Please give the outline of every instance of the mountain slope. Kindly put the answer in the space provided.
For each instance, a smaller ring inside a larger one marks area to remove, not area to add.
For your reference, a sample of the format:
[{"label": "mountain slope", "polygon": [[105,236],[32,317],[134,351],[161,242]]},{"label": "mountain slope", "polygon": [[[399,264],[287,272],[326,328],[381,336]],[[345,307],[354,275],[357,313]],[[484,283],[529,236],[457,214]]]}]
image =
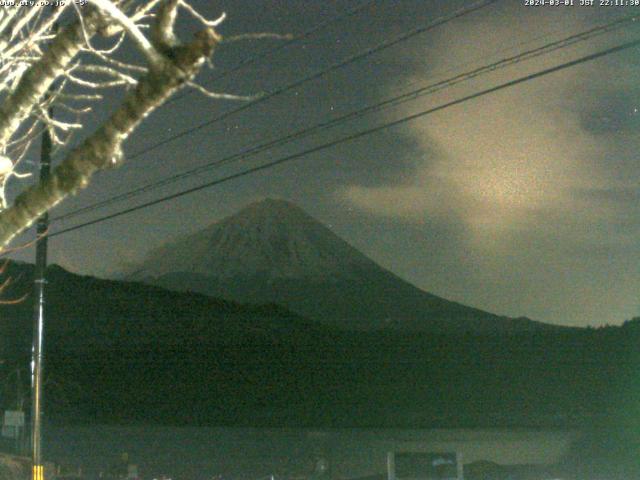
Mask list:
[{"label": "mountain slope", "polygon": [[[516,335],[443,335],[390,332],[345,332],[306,321],[276,305],[248,306],[192,293],[173,292],[134,282],[110,281],[72,274],[54,265],[47,270],[47,301],[45,329],[45,394],[48,418],[64,422],[174,423],[189,425],[311,426],[362,427],[447,427],[581,425],[597,413],[610,416],[612,405],[618,410],[620,422],[628,422],[629,414],[639,405],[637,373],[640,360],[637,349],[640,322],[637,318],[621,327],[521,333]],[[19,366],[27,389],[33,306],[32,296],[18,304],[0,304],[0,373],[5,380],[2,408],[15,405],[13,384],[7,379]],[[14,279],[1,299],[17,299],[32,290],[33,265],[10,263],[2,279]]]},{"label": "mountain slope", "polygon": [[509,332],[555,328],[526,318],[516,319],[502,317],[446,300],[421,290],[381,267],[296,206],[286,201],[269,199],[249,205],[239,212],[216,223],[195,234],[187,236],[153,250],[139,268],[127,277],[175,290],[192,291],[242,302],[279,304],[307,318],[352,329],[368,329],[391,328],[407,331],[455,332]]},{"label": "mountain slope", "polygon": [[[71,351],[92,351],[96,349],[133,348],[190,348],[201,343],[244,344],[249,341],[260,342],[280,337],[304,343],[329,334],[326,328],[304,319],[276,305],[243,305],[198,294],[171,291],[141,283],[106,280],[73,274],[56,265],[47,268],[46,307],[46,347]],[[34,265],[9,262],[2,278],[11,278],[12,282],[2,295],[2,299],[13,300],[27,295],[24,301],[15,304],[0,305],[1,354],[13,357],[30,351],[33,305],[32,291]]]}]

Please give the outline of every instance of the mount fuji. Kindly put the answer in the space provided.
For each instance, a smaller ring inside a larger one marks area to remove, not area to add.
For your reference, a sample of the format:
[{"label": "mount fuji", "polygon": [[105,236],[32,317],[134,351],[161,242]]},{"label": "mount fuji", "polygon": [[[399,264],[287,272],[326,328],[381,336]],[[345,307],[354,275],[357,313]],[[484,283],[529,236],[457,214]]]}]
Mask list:
[{"label": "mount fuji", "polygon": [[405,332],[476,333],[500,333],[548,330],[560,328],[525,318],[512,318],[496,315],[441,298],[417,288],[377,264],[294,204],[283,200],[266,199],[249,205],[238,212],[194,234],[183,237],[152,250],[143,262],[124,276],[128,280],[135,280],[179,291],[191,291],[244,303],[276,303],[309,319],[351,330],[368,330],[391,329]]}]

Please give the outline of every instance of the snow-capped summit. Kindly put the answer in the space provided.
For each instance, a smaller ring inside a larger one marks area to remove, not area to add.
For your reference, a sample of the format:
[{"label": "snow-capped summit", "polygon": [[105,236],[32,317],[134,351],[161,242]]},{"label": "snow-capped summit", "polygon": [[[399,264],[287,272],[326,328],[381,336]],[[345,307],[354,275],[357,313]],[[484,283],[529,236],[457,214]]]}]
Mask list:
[{"label": "snow-capped summit", "polygon": [[274,280],[279,279],[342,277],[353,277],[351,270],[375,266],[373,262],[295,205],[285,200],[267,199],[249,205],[235,214],[211,225],[198,233],[187,236],[152,251],[147,258],[137,276],[156,277],[177,272],[186,272],[218,278],[257,277]]},{"label": "snow-capped summit", "polygon": [[129,279],[136,279],[175,290],[189,290],[242,302],[279,304],[308,318],[349,328],[367,329],[376,328],[393,328],[410,331],[420,330],[437,331],[482,331],[525,330],[541,328],[545,325],[526,319],[510,319],[452,302],[423,291],[385,270],[294,204],[283,200],[266,199],[249,205],[238,212],[201,230],[155,249]]}]

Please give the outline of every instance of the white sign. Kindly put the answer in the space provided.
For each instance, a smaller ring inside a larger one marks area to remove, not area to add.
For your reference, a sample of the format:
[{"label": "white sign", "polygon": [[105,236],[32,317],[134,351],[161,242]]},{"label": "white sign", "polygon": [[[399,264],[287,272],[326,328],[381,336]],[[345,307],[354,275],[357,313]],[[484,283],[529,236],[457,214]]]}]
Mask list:
[{"label": "white sign", "polygon": [[23,427],[25,424],[25,416],[23,411],[6,410],[4,416],[4,420],[3,425],[13,427]]}]

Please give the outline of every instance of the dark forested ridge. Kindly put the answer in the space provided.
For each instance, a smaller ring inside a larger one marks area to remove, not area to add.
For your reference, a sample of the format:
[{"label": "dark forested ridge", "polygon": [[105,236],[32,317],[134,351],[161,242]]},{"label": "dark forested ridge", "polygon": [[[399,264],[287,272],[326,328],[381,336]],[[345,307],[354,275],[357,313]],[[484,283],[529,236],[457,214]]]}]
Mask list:
[{"label": "dark forested ridge", "polygon": [[[137,283],[109,281],[74,275],[54,266],[49,269],[49,296],[46,341],[47,414],[50,419],[71,422],[149,422],[181,424],[292,426],[333,426],[464,427],[487,426],[540,427],[574,427],[601,422],[624,425],[640,418],[640,318],[620,326],[597,329],[572,329],[497,335],[402,334],[396,331],[350,332],[315,324],[276,306],[247,306],[194,294],[173,292]],[[29,298],[21,304],[0,306],[4,365],[6,372],[18,363],[28,365],[32,307]],[[7,298],[29,291],[31,266],[12,264],[7,274],[16,280]]]}]

